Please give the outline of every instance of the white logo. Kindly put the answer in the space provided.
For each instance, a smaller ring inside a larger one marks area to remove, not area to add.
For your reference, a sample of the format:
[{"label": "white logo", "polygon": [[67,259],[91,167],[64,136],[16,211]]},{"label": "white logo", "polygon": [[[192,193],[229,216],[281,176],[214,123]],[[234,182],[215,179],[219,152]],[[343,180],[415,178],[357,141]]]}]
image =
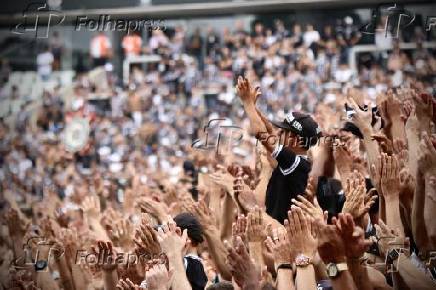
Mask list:
[{"label": "white logo", "polygon": [[292,125],[294,128],[301,132],[302,130],[302,126],[298,121],[294,121]]},{"label": "white logo", "polygon": [[[36,38],[48,38],[49,34],[50,27],[62,24],[65,18],[65,14],[60,11],[50,9],[46,3],[30,3],[27,7],[23,12],[23,22],[16,25],[10,29],[12,33],[21,35],[27,33],[34,33]],[[39,21],[43,18],[47,18],[46,23],[42,23]]]}]

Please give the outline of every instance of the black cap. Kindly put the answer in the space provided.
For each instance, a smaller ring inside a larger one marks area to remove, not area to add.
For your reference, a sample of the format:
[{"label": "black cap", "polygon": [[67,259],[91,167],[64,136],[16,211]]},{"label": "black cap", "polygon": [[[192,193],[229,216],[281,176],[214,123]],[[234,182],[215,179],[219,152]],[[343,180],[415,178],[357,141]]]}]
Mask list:
[{"label": "black cap", "polygon": [[315,121],[310,115],[299,112],[292,112],[287,114],[283,122],[276,122],[272,121],[272,125],[273,124],[278,127],[292,132],[302,137],[313,138],[315,142],[311,142],[311,145],[314,145],[319,137],[321,137],[321,131],[318,125]]}]

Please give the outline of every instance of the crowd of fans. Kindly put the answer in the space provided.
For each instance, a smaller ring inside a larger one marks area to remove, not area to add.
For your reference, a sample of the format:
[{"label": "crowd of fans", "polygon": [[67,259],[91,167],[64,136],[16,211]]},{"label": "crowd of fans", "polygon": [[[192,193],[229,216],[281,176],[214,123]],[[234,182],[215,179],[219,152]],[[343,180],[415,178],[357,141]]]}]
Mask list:
[{"label": "crowd of fans", "polygon": [[[128,86],[120,88],[114,76],[100,67],[77,76],[71,88],[58,87],[45,91],[42,104],[35,117],[23,109],[19,112],[14,124],[0,123],[1,205],[2,221],[0,247],[0,287],[7,289],[240,289],[435,289],[436,234],[434,215],[436,204],[436,104],[434,96],[435,54],[421,47],[407,54],[395,42],[392,52],[373,56],[374,60],[354,71],[348,64],[349,49],[359,41],[359,31],[348,20],[341,28],[326,26],[320,33],[311,25],[287,28],[279,20],[271,30],[258,23],[250,33],[239,23],[219,35],[211,29],[202,37],[199,29],[188,38],[180,27],[169,37],[161,30],[155,30],[142,52],[160,54],[161,61],[146,68],[133,67]],[[76,153],[66,150],[65,129],[76,117],[89,120],[90,132],[86,146]],[[284,144],[271,137],[284,135],[292,141]],[[301,138],[315,137],[303,145],[294,140]],[[98,66],[110,60],[99,57]]]}]

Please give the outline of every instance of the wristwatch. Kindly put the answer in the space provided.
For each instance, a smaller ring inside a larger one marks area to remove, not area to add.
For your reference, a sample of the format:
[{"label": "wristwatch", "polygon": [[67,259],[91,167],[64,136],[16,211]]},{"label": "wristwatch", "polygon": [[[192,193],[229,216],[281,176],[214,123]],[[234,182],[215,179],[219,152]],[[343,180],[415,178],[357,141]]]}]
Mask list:
[{"label": "wristwatch", "polygon": [[299,254],[295,259],[295,263],[297,267],[305,267],[312,263],[312,259],[309,257],[303,254]]},{"label": "wristwatch", "polygon": [[388,253],[386,257],[386,263],[389,264],[393,264],[393,263],[399,256],[399,250],[395,249],[391,249]]},{"label": "wristwatch", "polygon": [[36,262],[34,266],[35,268],[35,271],[42,271],[48,266],[48,262],[44,260],[39,260],[37,261]]},{"label": "wristwatch", "polygon": [[339,272],[348,270],[348,267],[346,263],[340,263],[336,264],[334,263],[330,263],[326,265],[326,267],[327,273],[330,278],[334,278],[338,276],[339,274]]}]

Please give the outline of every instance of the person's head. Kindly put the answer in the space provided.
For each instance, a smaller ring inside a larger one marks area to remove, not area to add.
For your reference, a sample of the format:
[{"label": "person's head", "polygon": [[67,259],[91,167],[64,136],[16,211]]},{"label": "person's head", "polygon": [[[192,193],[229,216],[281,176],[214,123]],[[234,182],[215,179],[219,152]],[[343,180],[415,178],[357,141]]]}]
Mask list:
[{"label": "person's head", "polygon": [[297,154],[304,154],[312,146],[316,145],[318,141],[321,136],[321,131],[318,125],[311,116],[303,113],[297,112],[292,112],[287,114],[285,118],[282,122],[272,122],[275,126],[281,129],[284,136],[280,136],[280,140],[284,140],[285,141],[283,145],[289,148]]},{"label": "person's head", "polygon": [[185,212],[178,214],[175,218],[174,216],[174,220],[177,225],[182,231],[186,229],[187,229],[188,238],[189,238],[193,247],[196,247],[204,241],[203,236],[203,229],[200,223],[196,217],[193,214]]},{"label": "person's head", "polygon": [[207,290],[233,290],[234,288],[231,282],[227,281],[223,281],[209,285],[206,289]]}]

